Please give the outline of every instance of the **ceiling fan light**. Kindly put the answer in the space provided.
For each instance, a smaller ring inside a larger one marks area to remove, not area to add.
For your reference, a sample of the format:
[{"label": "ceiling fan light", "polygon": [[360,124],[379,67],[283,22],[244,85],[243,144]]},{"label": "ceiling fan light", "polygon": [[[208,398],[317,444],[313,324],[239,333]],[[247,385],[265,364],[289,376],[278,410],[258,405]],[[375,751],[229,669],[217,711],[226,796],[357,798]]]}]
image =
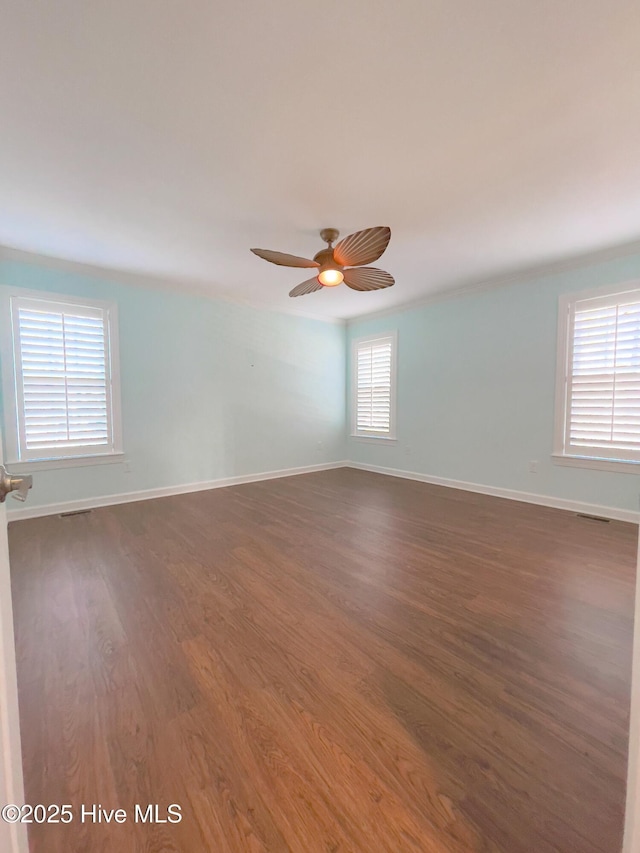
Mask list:
[{"label": "ceiling fan light", "polygon": [[323,286],[330,287],[336,286],[342,283],[344,279],[344,275],[341,270],[332,268],[326,268],[321,271],[318,276],[318,280]]}]

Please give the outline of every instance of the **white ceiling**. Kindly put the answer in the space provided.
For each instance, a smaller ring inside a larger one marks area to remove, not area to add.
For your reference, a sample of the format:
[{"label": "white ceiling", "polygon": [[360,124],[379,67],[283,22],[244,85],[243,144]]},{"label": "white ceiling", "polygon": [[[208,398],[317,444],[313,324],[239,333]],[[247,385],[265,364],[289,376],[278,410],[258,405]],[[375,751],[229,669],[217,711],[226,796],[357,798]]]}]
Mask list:
[{"label": "white ceiling", "polygon": [[[331,317],[350,317],[409,302],[432,293],[575,254],[629,241],[640,236],[640,4],[635,0],[283,0],[90,0],[4,0],[0,40],[0,244],[66,259],[166,278],[272,307]],[[322,246],[317,229],[330,225],[347,232],[374,225],[391,225],[393,240],[378,265],[395,274],[397,285],[387,291],[360,294],[341,287],[290,300],[286,293],[309,272],[272,266],[248,253],[251,245],[311,256]]]}]

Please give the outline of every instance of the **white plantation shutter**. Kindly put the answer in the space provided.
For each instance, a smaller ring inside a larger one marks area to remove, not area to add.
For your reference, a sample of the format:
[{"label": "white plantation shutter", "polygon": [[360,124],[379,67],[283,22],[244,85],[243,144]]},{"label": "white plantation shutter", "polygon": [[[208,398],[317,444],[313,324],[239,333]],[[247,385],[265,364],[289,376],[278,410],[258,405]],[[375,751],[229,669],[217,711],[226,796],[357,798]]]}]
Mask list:
[{"label": "white plantation shutter", "polygon": [[17,415],[19,456],[21,460],[48,459],[112,453],[116,450],[113,422],[109,309],[91,304],[77,304],[19,297],[11,299],[14,341]]},{"label": "white plantation shutter", "polygon": [[564,451],[566,455],[630,461],[640,460],[640,290],[610,296],[579,300],[569,304],[569,343],[567,357],[566,393],[564,435]]},{"label": "white plantation shutter", "polygon": [[354,402],[355,434],[389,437],[393,435],[394,405],[394,373],[395,339],[391,336],[355,341],[354,354],[355,375],[354,380]]}]

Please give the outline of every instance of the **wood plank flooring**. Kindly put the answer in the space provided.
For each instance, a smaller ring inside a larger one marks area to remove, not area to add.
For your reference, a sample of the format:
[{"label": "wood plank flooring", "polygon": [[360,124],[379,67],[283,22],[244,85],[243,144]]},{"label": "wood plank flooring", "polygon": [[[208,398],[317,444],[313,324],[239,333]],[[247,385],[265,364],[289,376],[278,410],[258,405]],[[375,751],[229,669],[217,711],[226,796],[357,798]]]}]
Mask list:
[{"label": "wood plank flooring", "polygon": [[[27,802],[71,804],[76,817],[69,825],[32,825],[31,853],[329,853],[616,853],[621,845],[625,783],[636,542],[635,526],[582,519],[569,513],[347,469],[319,473],[96,510],[89,514],[18,522],[9,526]],[[135,823],[134,805],[181,805],[183,820],[178,823]],[[81,804],[126,809],[129,820],[120,825],[79,821]]]}]

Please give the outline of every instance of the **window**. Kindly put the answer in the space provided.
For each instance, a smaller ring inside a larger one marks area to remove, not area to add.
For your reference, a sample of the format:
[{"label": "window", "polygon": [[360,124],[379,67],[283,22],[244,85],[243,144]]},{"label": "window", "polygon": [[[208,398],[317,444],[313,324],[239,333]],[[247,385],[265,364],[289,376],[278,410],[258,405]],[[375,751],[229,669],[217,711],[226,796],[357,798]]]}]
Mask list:
[{"label": "window", "polygon": [[100,456],[110,456],[121,453],[117,364],[117,322],[115,305],[56,296],[43,298],[13,291],[8,293],[8,312],[10,319],[10,335],[2,337],[11,341],[11,352],[2,349],[7,405],[5,413],[9,462],[26,462],[75,459]]},{"label": "window", "polygon": [[397,339],[395,334],[358,339],[353,342],[352,363],[352,434],[356,436],[387,439],[395,439],[395,399]]},{"label": "window", "polygon": [[556,427],[554,455],[558,461],[594,467],[616,467],[621,464],[640,463],[640,287],[619,288],[614,292],[591,294],[562,298],[560,302]]}]

